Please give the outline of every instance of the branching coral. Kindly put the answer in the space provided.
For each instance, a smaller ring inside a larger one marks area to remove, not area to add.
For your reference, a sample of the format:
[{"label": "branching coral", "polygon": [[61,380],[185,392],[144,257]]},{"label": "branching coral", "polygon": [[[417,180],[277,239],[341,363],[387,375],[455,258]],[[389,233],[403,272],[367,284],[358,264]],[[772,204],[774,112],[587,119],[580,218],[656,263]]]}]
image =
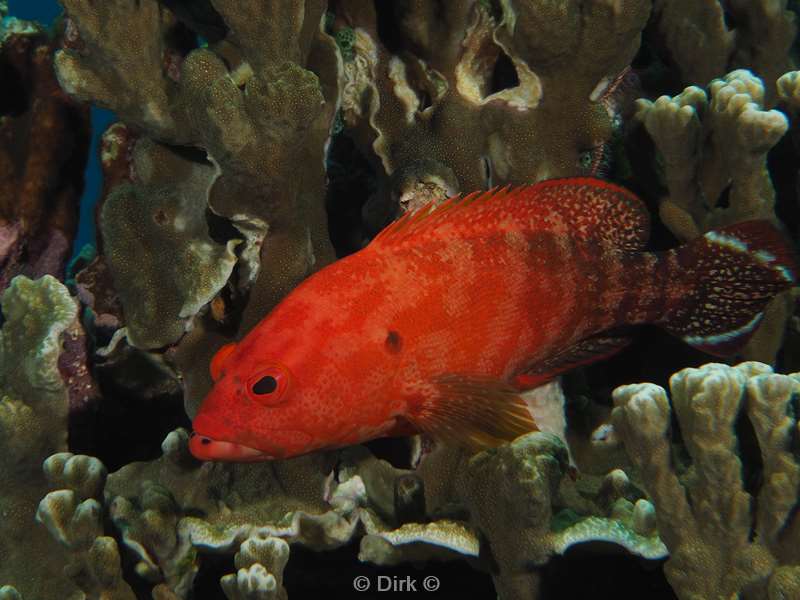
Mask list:
[{"label": "branching coral", "polygon": [[[639,100],[637,117],[643,122],[661,154],[669,197],[660,205],[660,214],[665,224],[682,240],[690,239],[712,228],[755,218],[774,219],[774,191],[766,165],[766,154],[788,130],[788,122],[784,114],[776,110],[763,110],[764,88],[762,82],[748,71],[740,70],[712,82],[710,86],[710,100],[702,89],[692,86],[673,98],[664,95],[654,102]],[[722,195],[728,189],[728,208],[721,207]]]},{"label": "branching coral", "polygon": [[[483,452],[469,460],[447,452],[427,458],[418,470],[426,485],[426,498],[431,515],[446,514],[459,506],[468,509],[470,526],[486,537],[493,560],[495,583],[501,598],[536,598],[539,574],[536,567],[547,562],[551,556],[564,552],[573,545],[587,542],[608,541],[626,548],[633,553],[652,558],[662,557],[667,553],[655,531],[652,504],[638,497],[623,472],[613,472],[600,481],[588,477],[573,481],[567,476],[567,453],[563,442],[551,434],[532,433],[494,451]],[[443,481],[437,473],[452,472],[454,476]]]},{"label": "branching coral", "polygon": [[796,34],[796,16],[787,7],[787,0],[735,0],[728,2],[713,0],[701,2],[690,0],[656,0],[654,4],[654,19],[663,38],[670,58],[677,66],[684,83],[706,82],[734,68],[749,68],[766,81],[769,88],[768,97],[774,99],[774,84],[777,78],[793,66],[790,50]]},{"label": "branching coral", "polygon": [[51,455],[44,463],[44,471],[51,485],[60,489],[47,494],[41,502],[36,515],[38,521],[44,525],[54,538],[67,548],[71,556],[64,570],[88,598],[115,600],[133,600],[135,596],[123,579],[117,543],[113,538],[103,535],[103,509],[100,501],[106,474],[104,466],[95,457],[75,456],[68,452]]},{"label": "branching coral", "polygon": [[[346,39],[342,118],[366,155],[378,157],[382,173],[393,176],[389,192],[395,205],[407,194],[425,192],[425,188],[438,188],[439,196],[506,183],[528,183],[547,178],[591,172],[593,151],[611,138],[612,117],[603,101],[616,78],[632,62],[650,7],[648,1],[628,0],[556,3],[476,2],[449,3],[437,8],[426,2],[398,2],[370,7],[358,2],[339,2],[336,9],[337,39]],[[389,11],[400,29],[392,40],[381,40],[376,10]]]},{"label": "branching coral", "polygon": [[[136,144],[133,161],[138,183],[117,186],[104,202],[101,218],[106,259],[115,279],[115,287],[122,298],[136,298],[136,302],[129,302],[124,313],[129,341],[138,348],[160,347],[176,342],[183,334],[191,318],[218,293],[228,280],[236,261],[234,250],[239,241],[231,240],[224,245],[217,243],[209,236],[204,199],[215,177],[215,169],[212,165],[184,159],[169,148],[145,139]],[[167,266],[162,258],[166,256],[171,257]]]},{"label": "branching coral", "polygon": [[[75,35],[55,61],[60,82],[72,95],[112,108],[130,126],[165,144],[198,146],[206,151],[215,169],[202,158],[145,140],[138,143],[133,165],[139,181],[113,191],[100,221],[105,236],[112,245],[109,265],[119,290],[132,344],[149,348],[175,343],[198,311],[221,290],[233,268],[232,243],[214,245],[207,238],[203,221],[207,211],[227,219],[244,243],[238,252],[237,286],[250,294],[243,318],[244,328],[252,325],[311,270],[333,259],[321,200],[324,196],[324,147],[329,136],[338,90],[338,67],[334,41],[322,32],[323,3],[274,2],[266,12],[261,3],[219,0],[212,3],[229,29],[227,38],[205,49],[187,42],[187,28],[167,9],[153,0],[133,4],[125,0],[98,5],[80,0],[64,1]],[[188,401],[195,403],[210,383],[204,367],[214,350],[227,339],[200,323],[174,356],[185,377]],[[141,277],[138,239],[151,239],[167,252],[184,256],[175,263],[155,259],[146,278]],[[144,47],[142,56],[130,57],[129,47]],[[141,210],[132,216],[124,209],[128,201]],[[164,180],[182,181],[168,193]],[[158,148],[164,162],[146,158]],[[113,235],[131,226],[135,228],[126,236]],[[295,176],[298,164],[304,166],[304,177]],[[192,266],[191,274],[180,266]]]},{"label": "branching coral", "polygon": [[77,307],[64,286],[49,275],[34,282],[19,275],[2,295],[2,309],[5,320],[0,335],[0,481],[4,482],[0,499],[0,513],[3,517],[0,523],[0,582],[14,585],[24,597],[68,597],[74,588],[61,572],[62,552],[43,529],[33,527],[37,505],[49,488],[41,470],[42,461],[53,453],[66,450],[67,434],[68,391],[59,370],[62,337],[76,322]]},{"label": "branching coral", "polygon": [[[252,560],[252,545],[258,546],[262,537],[276,536],[316,548],[335,547],[347,542],[355,532],[355,521],[334,510],[323,500],[327,471],[323,465],[329,460],[323,455],[278,464],[246,465],[199,463],[187,453],[187,432],[180,430],[170,434],[163,443],[164,457],[152,463],[133,463],[109,476],[105,489],[105,495],[112,521],[121,532],[124,546],[137,557],[137,574],[154,583],[165,582],[172,591],[183,598],[188,593],[204,552],[241,552],[237,568],[260,571],[256,563],[267,569],[280,582],[279,562],[265,562],[263,554]],[[227,586],[237,587],[228,579]]]},{"label": "branching coral", "polygon": [[283,539],[257,532],[243,543],[235,556],[235,565],[238,570],[236,574],[227,575],[222,578],[221,584],[225,593],[229,600],[284,600],[288,597],[282,585],[282,573],[289,557],[289,546]]},{"label": "branching coral", "polygon": [[[767,154],[788,130],[788,118],[778,110],[764,110],[764,85],[750,71],[738,70],[711,82],[709,95],[701,89],[692,85],[675,97],[661,96],[655,102],[639,99],[637,116],[653,139],[660,154],[668,196],[660,202],[659,211],[662,221],[680,240],[689,240],[713,228],[753,219],[777,220],[774,209],[775,193],[767,167]],[[792,309],[793,299],[785,293],[768,307],[766,320],[744,353],[746,357],[773,362],[781,343],[784,328]],[[785,90],[789,85],[785,83],[780,86]]]},{"label": "branching coral", "polygon": [[[409,468],[396,468],[363,447],[266,464],[199,463],[187,453],[187,432],[179,428],[164,439],[161,459],[127,464],[108,476],[98,459],[66,453],[67,408],[85,405],[94,393],[90,367],[101,373],[109,398],[119,389],[139,400],[183,389],[190,417],[210,385],[208,361],[221,344],[240,338],[304,277],[333,259],[325,213],[327,148],[347,136],[375,169],[377,193],[364,211],[375,231],[396,213],[463,191],[577,174],[602,174],[608,166],[610,142],[630,134],[623,99],[632,96],[632,64],[644,32],[649,38],[636,63],[667,54],[679,71],[656,85],[712,84],[639,104],[639,118],[656,144],[668,193],[659,208],[662,221],[682,242],[720,225],[761,217],[777,221],[767,156],[788,128],[787,116],[798,112],[798,78],[789,52],[795,22],[782,0],[703,2],[628,0],[399,2],[214,0],[65,0],[64,46],[54,59],[58,81],[71,97],[114,110],[121,120],[103,135],[98,251],[73,277],[90,343],[103,347],[90,357],[74,299],[52,279],[15,279],[4,298],[0,340],[0,479],[3,483],[0,557],[0,599],[51,597],[132,598],[135,578],[151,585],[153,598],[188,598],[210,554],[231,555],[236,568],[219,582],[227,598],[286,598],[283,576],[292,544],[323,551],[358,542],[360,560],[377,564],[460,559],[491,574],[503,599],[535,599],[542,564],[577,544],[608,541],[646,559],[672,554],[666,571],[680,597],[791,597],[799,592],[795,513],[800,467],[792,441],[798,433],[793,395],[800,383],[753,364],[688,371],[673,378],[673,405],[690,465],[667,437],[672,411],[663,389],[641,386],[618,389],[611,437],[622,438],[630,456],[611,448],[586,471],[585,455],[565,446],[578,435],[563,418],[563,394],[549,428],[539,413],[540,430],[472,458],[456,449],[418,444]],[[74,224],[77,178],[50,177],[71,147],[82,162],[86,113],[48,80],[51,40],[37,28],[3,34],[0,61],[15,68],[30,104],[4,115],[0,127],[0,235],[1,287],[20,271],[59,273]],[[776,356],[788,305],[779,300],[753,351],[771,361]],[[754,492],[748,479],[753,443],[760,449],[764,483]],[[51,246],[34,244],[42,233],[57,233]],[[342,195],[329,194],[333,214]]]},{"label": "branching coral", "polygon": [[[659,532],[671,553],[665,569],[671,584],[681,598],[732,598],[743,594],[750,598],[788,598],[800,595],[800,574],[796,509],[800,479],[800,462],[793,447],[793,437],[797,435],[794,401],[800,385],[797,377],[773,374],[767,365],[750,362],[735,367],[713,364],[697,369],[685,369],[670,378],[671,406],[664,389],[650,384],[627,385],[615,390],[613,421],[655,507]],[[739,415],[745,415],[755,434],[763,467],[763,480],[756,494],[749,493],[742,475],[746,441],[737,436]],[[672,412],[676,414],[682,440],[691,462],[686,465],[671,448],[669,432]]]}]

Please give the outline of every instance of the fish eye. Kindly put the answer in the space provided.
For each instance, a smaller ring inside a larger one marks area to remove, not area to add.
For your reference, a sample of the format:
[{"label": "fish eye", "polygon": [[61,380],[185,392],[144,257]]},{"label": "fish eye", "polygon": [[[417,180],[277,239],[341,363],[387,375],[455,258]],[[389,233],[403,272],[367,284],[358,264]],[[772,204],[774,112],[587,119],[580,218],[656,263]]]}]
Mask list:
[{"label": "fish eye", "polygon": [[268,394],[274,392],[277,388],[277,382],[276,378],[270,375],[266,375],[258,380],[252,387],[253,392],[258,395]]},{"label": "fish eye", "polygon": [[252,399],[262,404],[269,406],[282,402],[285,398],[289,380],[288,373],[285,369],[280,366],[276,365],[261,369],[248,381],[247,390]]}]

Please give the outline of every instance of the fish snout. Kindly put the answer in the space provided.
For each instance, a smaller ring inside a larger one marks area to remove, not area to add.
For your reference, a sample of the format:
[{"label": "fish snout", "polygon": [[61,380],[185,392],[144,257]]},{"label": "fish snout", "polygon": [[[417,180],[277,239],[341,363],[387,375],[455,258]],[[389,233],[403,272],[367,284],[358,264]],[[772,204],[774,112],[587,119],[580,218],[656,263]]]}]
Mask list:
[{"label": "fish snout", "polygon": [[218,440],[193,432],[189,441],[189,449],[192,455],[199,460],[212,461],[251,462],[258,461],[271,460],[276,458],[255,448],[232,442]]}]

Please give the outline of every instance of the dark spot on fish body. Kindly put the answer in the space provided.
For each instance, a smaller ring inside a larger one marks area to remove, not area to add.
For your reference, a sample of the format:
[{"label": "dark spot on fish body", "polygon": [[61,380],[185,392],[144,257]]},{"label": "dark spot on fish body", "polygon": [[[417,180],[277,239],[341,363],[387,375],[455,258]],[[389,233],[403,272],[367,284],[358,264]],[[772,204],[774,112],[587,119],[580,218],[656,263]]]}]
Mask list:
[{"label": "dark spot on fish body", "polygon": [[402,347],[402,339],[400,335],[397,331],[390,330],[387,335],[385,342],[386,347],[390,352],[395,353],[399,353]]}]

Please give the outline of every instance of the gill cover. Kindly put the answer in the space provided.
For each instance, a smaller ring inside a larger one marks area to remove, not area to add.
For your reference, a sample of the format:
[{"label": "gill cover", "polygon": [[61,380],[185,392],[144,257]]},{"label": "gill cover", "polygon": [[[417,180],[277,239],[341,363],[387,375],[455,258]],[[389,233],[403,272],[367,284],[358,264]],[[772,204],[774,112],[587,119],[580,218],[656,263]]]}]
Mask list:
[{"label": "gill cover", "polygon": [[213,357],[210,364],[210,373],[213,381],[216,382],[221,378],[223,365],[226,360],[235,349],[237,345],[234,343],[229,343],[222,346]]}]

